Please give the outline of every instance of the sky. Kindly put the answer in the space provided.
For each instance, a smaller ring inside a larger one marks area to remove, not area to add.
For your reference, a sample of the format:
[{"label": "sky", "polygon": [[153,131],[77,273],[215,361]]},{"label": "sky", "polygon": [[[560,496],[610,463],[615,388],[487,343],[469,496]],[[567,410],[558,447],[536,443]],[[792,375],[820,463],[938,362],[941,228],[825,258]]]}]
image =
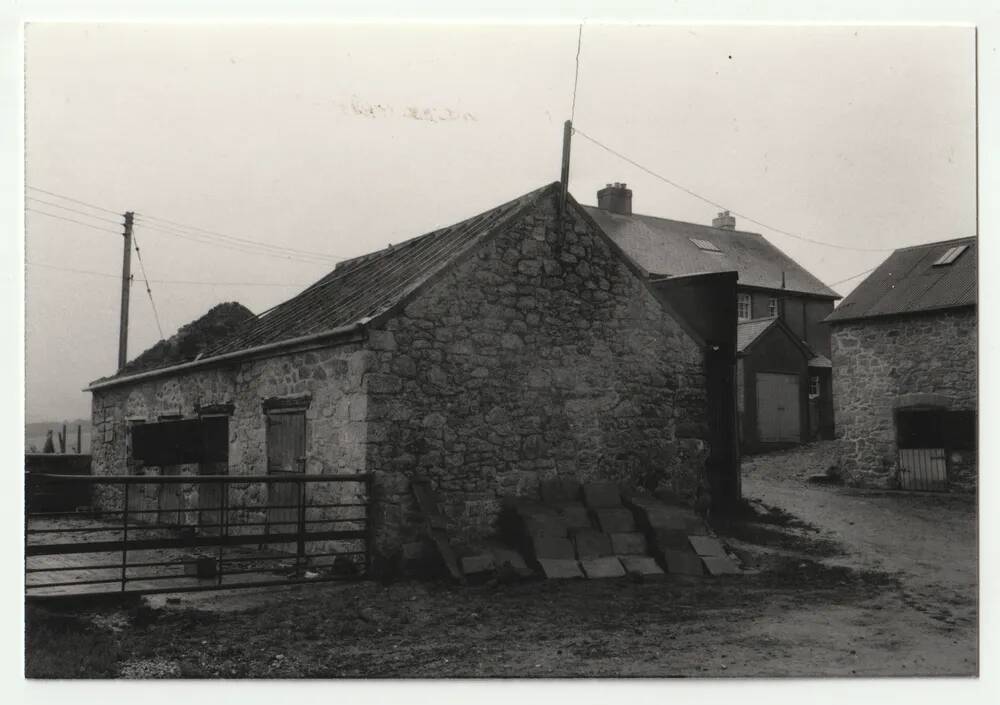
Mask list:
[{"label": "sky", "polygon": [[[31,24],[25,33],[26,421],[89,417],[88,382],[114,372],[117,356],[122,243],[119,213],[134,211],[142,264],[132,257],[129,358],[222,301],[239,301],[257,313],[281,302],[331,270],[338,258],[355,256],[461,220],[559,178],[563,121],[573,115],[576,128],[645,167],[646,172],[576,135],[572,150],[570,192],[587,205],[606,182],[627,182],[635,212],[709,224],[718,208],[649,174],[654,173],[768,226],[837,247],[815,245],[737,217],[737,228],[759,232],[843,295],[895,247],[976,234],[974,31],[956,27],[583,26],[575,109],[572,104],[578,29],[576,25],[528,26],[309,24],[224,25]],[[144,289],[145,270],[160,324]]]}]

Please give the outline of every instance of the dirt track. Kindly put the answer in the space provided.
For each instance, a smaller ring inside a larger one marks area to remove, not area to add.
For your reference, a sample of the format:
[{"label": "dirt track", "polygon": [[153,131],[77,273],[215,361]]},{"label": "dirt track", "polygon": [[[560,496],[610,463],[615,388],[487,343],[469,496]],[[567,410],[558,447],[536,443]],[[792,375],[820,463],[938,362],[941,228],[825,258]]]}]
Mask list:
[{"label": "dirt track", "polygon": [[[232,677],[443,677],[454,676],[552,677],[589,676],[973,675],[977,669],[975,513],[971,502],[949,498],[860,493],[808,485],[792,474],[772,471],[798,462],[786,456],[755,459],[746,469],[745,494],[796,515],[798,522],[777,509],[748,521],[718,522],[717,530],[753,570],[747,575],[710,579],[672,577],[643,583],[620,581],[534,582],[467,587],[422,583],[319,585],[265,592],[236,592],[184,597],[176,606],[162,599],[132,610],[106,609],[79,616],[33,610],[29,617],[29,671],[42,676],[62,668],[62,675]],[[71,658],[86,643],[89,654],[107,654],[78,663]]]}]

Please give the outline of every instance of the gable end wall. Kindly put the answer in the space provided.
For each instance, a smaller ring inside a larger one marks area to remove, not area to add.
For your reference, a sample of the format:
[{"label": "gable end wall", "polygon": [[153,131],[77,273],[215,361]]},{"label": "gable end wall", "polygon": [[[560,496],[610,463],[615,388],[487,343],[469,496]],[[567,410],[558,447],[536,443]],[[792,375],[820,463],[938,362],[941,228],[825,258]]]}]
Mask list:
[{"label": "gable end wall", "polygon": [[[908,394],[940,394],[951,398],[953,410],[977,410],[977,313],[974,307],[926,314],[851,321],[832,324],[833,397],[841,468],[854,484],[892,487],[897,464],[894,407],[897,397]],[[972,489],[976,486],[975,457],[948,460],[956,472],[950,477],[953,487]]]},{"label": "gable end wall", "polygon": [[689,499],[702,479],[707,439],[705,383],[702,352],[602,236],[573,210],[559,229],[553,198],[546,198],[501,232],[493,235],[369,335],[368,468],[376,473],[378,544],[383,552],[420,537],[422,526],[411,495],[409,481],[416,474],[430,479],[441,500],[452,535],[472,542],[495,532],[503,496],[536,496],[540,480],[558,476],[669,487]]}]

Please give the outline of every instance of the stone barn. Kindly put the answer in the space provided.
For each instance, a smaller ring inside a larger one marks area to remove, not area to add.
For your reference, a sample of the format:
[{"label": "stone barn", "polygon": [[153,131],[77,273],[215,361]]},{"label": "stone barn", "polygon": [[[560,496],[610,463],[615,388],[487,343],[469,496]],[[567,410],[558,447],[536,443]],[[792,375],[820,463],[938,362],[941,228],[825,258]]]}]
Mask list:
[{"label": "stone barn", "polygon": [[420,537],[424,527],[412,497],[411,478],[427,478],[437,494],[451,534],[470,543],[494,533],[503,497],[537,492],[540,481],[552,478],[604,480],[664,489],[691,500],[705,482],[708,431],[703,340],[571,196],[561,213],[557,182],[464,221],[344,263],[297,296],[249,320],[192,359],[142,371],[125,371],[93,383],[94,474],[135,472],[158,434],[179,434],[203,454],[159,459],[161,472],[199,472],[259,474],[275,471],[372,473],[375,556],[389,556]]},{"label": "stone barn", "polygon": [[826,320],[832,328],[834,397],[841,467],[853,483],[921,490],[948,489],[974,491],[977,483],[977,240],[974,236],[895,250]]}]

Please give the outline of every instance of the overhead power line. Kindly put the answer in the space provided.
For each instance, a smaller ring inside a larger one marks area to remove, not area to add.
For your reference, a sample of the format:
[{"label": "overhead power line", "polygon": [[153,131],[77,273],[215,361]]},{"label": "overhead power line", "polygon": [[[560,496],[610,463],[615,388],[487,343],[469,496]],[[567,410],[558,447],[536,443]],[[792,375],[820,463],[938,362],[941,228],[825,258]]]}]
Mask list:
[{"label": "overhead power line", "polygon": [[117,211],[93,204],[82,200],[67,196],[51,191],[28,185],[27,189],[35,191],[66,200],[80,205],[84,205],[89,207],[115,215],[120,216],[121,214]]},{"label": "overhead power line", "polygon": [[575,109],[579,71],[579,63],[582,40],[582,32],[583,24],[581,23],[578,30],[578,39],[576,52],[575,65],[574,79],[571,110],[571,116],[570,121],[572,122],[575,116]]},{"label": "overhead power line", "polygon": [[26,207],[26,210],[35,213],[73,223],[94,229],[99,231],[116,235],[120,235],[121,233],[104,227],[89,223],[84,222],[63,216],[36,209],[31,207]]},{"label": "overhead power line", "polygon": [[160,335],[161,340],[165,338],[151,290],[148,277],[144,265],[137,239],[133,232],[132,241],[143,277],[148,297],[154,314],[154,318]]},{"label": "overhead power line", "polygon": [[860,248],[830,243],[801,236],[765,223],[704,196],[658,173],[599,141],[574,127],[574,133],[579,135],[595,145],[652,176],[697,199],[722,210],[727,210],[733,215],[767,229],[794,239],[821,246],[842,250],[864,252],[892,252],[892,249],[878,248]]},{"label": "overhead power line", "polygon": [[[145,228],[204,244],[222,247],[251,254],[274,256],[301,262],[331,264],[346,258],[332,254],[281,245],[277,245],[239,236],[226,234],[152,215],[137,213],[137,223],[141,221]],[[76,198],[34,186],[27,186],[30,190],[117,216],[122,217],[120,212]],[[34,196],[26,196],[29,200],[65,210],[77,215],[119,225],[123,221],[117,220],[113,221],[57,202],[45,201]],[[121,234],[117,231],[111,231],[86,222],[29,207],[27,209],[55,218],[116,234]]]},{"label": "overhead power line", "polygon": [[153,221],[153,225],[162,224],[158,227],[165,227],[177,231],[190,232],[224,240],[237,244],[253,247],[263,248],[276,251],[305,257],[318,258],[335,261],[343,260],[347,258],[332,254],[273,244],[238,236],[230,235],[207,229],[163,218],[142,213],[138,213],[140,220]]},{"label": "overhead power line", "polygon": [[137,226],[152,231],[202,244],[228,249],[249,254],[260,255],[304,263],[330,265],[335,263],[329,259],[322,259],[274,249],[257,247],[210,237],[191,231],[185,231],[171,226],[163,227],[158,224],[154,225],[147,220],[137,219]]},{"label": "overhead power line", "polygon": [[83,211],[76,208],[70,207],[56,202],[45,200],[30,196],[26,196],[26,200],[61,209],[79,215],[115,225],[122,225],[122,219],[114,220]]},{"label": "overhead power line", "polygon": [[[220,286],[249,286],[297,288],[306,286],[302,283],[247,282],[231,281],[181,280],[177,279],[148,279],[149,283],[163,284]],[[74,273],[120,280],[122,275],[112,273],[66,267],[29,260],[25,262],[30,266]]]},{"label": "overhead power line", "polygon": [[827,285],[827,286],[831,288],[840,284],[842,284],[875,271],[876,267],[872,268],[864,271],[854,275],[838,281]]}]

